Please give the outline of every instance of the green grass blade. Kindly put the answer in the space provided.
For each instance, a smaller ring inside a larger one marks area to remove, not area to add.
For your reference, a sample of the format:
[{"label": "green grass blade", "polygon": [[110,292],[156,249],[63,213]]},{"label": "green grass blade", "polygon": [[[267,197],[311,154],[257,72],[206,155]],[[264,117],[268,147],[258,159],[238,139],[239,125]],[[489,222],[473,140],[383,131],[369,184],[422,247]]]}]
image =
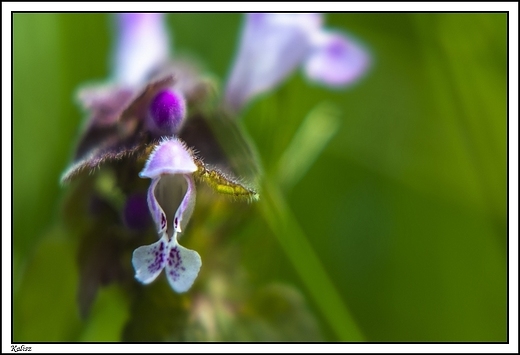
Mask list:
[{"label": "green grass blade", "polygon": [[260,202],[260,206],[263,216],[271,228],[303,282],[316,305],[340,341],[364,341],[364,338],[355,321],[337,291],[308,240],[289,208],[277,186],[273,182],[266,181],[263,187]]}]

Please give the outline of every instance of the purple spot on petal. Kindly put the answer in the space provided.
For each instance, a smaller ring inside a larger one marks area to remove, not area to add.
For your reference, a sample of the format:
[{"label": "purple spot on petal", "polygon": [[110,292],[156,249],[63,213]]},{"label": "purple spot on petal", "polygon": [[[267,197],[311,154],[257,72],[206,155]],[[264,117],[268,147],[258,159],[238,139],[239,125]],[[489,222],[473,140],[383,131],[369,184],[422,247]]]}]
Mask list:
[{"label": "purple spot on petal", "polygon": [[150,273],[154,273],[162,269],[164,265],[164,260],[165,256],[163,252],[164,248],[164,242],[161,241],[158,248],[156,245],[149,253],[151,257],[146,260],[146,263],[148,263],[148,269]]},{"label": "purple spot on petal", "polygon": [[173,263],[175,268],[177,268],[181,266],[182,260],[180,256],[180,251],[177,249],[179,248],[174,248],[170,250],[170,253],[169,257],[170,259]]},{"label": "purple spot on petal", "polygon": [[149,264],[148,268],[149,272],[154,273],[160,270],[163,266],[163,262],[164,258],[163,254],[160,254],[156,256],[152,263]]},{"label": "purple spot on petal", "polygon": [[173,281],[177,281],[180,275],[175,271],[173,270],[171,270],[169,274],[173,280]]},{"label": "purple spot on petal", "polygon": [[167,221],[165,216],[164,213],[161,213],[161,230],[165,229],[166,227]]},{"label": "purple spot on petal", "polygon": [[168,263],[170,267],[172,267],[173,268],[169,270],[169,274],[175,282],[180,276],[179,270],[180,271],[185,271],[185,269],[182,265],[182,259],[180,255],[180,251],[177,247],[170,249],[170,252],[168,258]]}]

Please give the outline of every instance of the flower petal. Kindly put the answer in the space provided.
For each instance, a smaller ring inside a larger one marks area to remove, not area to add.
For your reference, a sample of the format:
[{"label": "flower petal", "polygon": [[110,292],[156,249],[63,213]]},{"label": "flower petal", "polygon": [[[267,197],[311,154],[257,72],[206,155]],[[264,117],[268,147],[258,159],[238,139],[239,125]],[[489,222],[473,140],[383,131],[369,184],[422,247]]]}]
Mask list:
[{"label": "flower petal", "polygon": [[196,194],[195,181],[191,175],[184,175],[187,182],[187,189],[185,195],[176,212],[174,218],[173,225],[174,229],[178,232],[182,232],[182,231],[188,222],[190,218],[194,208],[196,198]]},{"label": "flower petal", "polygon": [[369,65],[369,57],[365,50],[342,34],[338,33],[321,31],[313,36],[314,49],[309,56],[304,65],[304,69],[308,77],[312,80],[334,86],[340,86],[352,83],[358,79],[365,72]]},{"label": "flower petal", "polygon": [[144,284],[148,284],[155,280],[165,266],[168,256],[167,254],[169,250],[167,237],[164,233],[159,241],[153,244],[139,247],[133,252],[132,263],[135,270],[136,271],[135,278]]},{"label": "flower petal", "polygon": [[118,41],[114,58],[114,70],[115,80],[121,84],[130,85],[138,85],[145,79],[152,69],[166,61],[169,55],[169,37],[163,19],[163,14],[157,13],[123,13],[118,15]]},{"label": "flower petal", "polygon": [[87,124],[91,126],[93,125],[106,127],[115,123],[120,116],[122,111],[131,103],[135,95],[135,91],[128,88],[121,88],[116,85],[97,85],[95,86],[87,86],[79,89],[77,93],[77,99],[84,110],[89,111],[90,116]]},{"label": "flower petal", "polygon": [[294,70],[303,60],[310,49],[310,38],[312,33],[318,30],[321,23],[321,17],[317,14],[247,14],[244,30],[240,42],[240,46],[227,85],[225,98],[229,107],[237,111],[252,97],[274,87]]},{"label": "flower petal", "polygon": [[174,233],[183,231],[192,215],[196,198],[196,191],[195,182],[192,176],[187,174],[183,175],[176,174],[172,175],[169,174],[153,179],[148,191],[147,197],[148,207],[156,226],[158,235],[166,234],[168,237],[172,237]]},{"label": "flower petal", "polygon": [[155,190],[161,178],[157,178],[152,180],[152,182],[148,190],[147,197],[148,207],[156,226],[158,234],[161,236],[164,234],[167,234],[167,218],[165,213],[159,204],[156,198],[155,194]]},{"label": "flower petal", "polygon": [[139,174],[140,177],[145,178],[154,178],[158,177],[162,174],[187,174],[195,172],[197,168],[190,153],[182,141],[174,138],[162,141],[155,149],[147,161],[143,170]]},{"label": "flower petal", "polygon": [[176,292],[186,292],[193,284],[199,272],[201,265],[201,259],[198,253],[183,247],[177,243],[176,236],[176,234],[170,241],[170,247],[168,253],[165,269],[169,283]]}]

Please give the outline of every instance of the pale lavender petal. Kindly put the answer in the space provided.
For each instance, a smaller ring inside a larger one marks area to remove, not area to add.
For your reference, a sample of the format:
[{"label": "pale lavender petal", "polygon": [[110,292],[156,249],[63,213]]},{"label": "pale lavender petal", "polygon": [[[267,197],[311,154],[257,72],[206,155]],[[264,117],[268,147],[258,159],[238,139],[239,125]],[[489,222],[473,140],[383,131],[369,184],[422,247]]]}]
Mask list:
[{"label": "pale lavender petal", "polygon": [[184,197],[175,214],[173,225],[174,229],[178,232],[182,232],[189,220],[193,211],[195,203],[196,195],[195,181],[191,175],[184,175],[187,182],[187,189]]},{"label": "pale lavender petal", "polygon": [[360,46],[342,34],[338,33],[321,31],[313,36],[313,43],[314,47],[304,65],[305,72],[309,79],[332,86],[342,86],[352,83],[362,76],[367,70],[370,61],[367,52]]},{"label": "pale lavender petal", "polygon": [[118,40],[114,57],[114,73],[116,82],[127,85],[138,85],[145,79],[152,69],[166,61],[169,56],[169,36],[164,22],[164,18],[163,14],[155,13],[123,13],[117,15],[118,33]]},{"label": "pale lavender petal", "polygon": [[225,101],[230,108],[237,111],[249,100],[254,96],[273,88],[291,73],[304,59],[311,48],[310,38],[313,32],[318,31],[321,24],[321,17],[317,14],[247,14],[246,20],[237,54],[227,83]]},{"label": "pale lavender petal", "polygon": [[201,265],[201,259],[198,253],[183,247],[177,243],[176,236],[174,236],[170,241],[170,242],[165,269],[170,286],[177,292],[186,292],[193,284],[199,272]]},{"label": "pale lavender petal", "polygon": [[165,234],[171,238],[175,233],[180,232],[185,228],[191,216],[195,204],[196,194],[195,182],[191,174],[166,174],[152,180],[152,183],[148,191],[148,206],[154,220],[159,235]]},{"label": "pale lavender petal", "polygon": [[89,112],[90,117],[86,123],[87,127],[96,126],[109,126],[115,124],[120,117],[121,113],[133,100],[135,96],[135,91],[129,88],[123,88],[116,85],[96,85],[92,86],[88,85],[79,89],[77,93],[77,99],[84,110]]},{"label": "pale lavender petal", "polygon": [[154,178],[148,190],[147,197],[148,207],[154,221],[159,237],[167,233],[167,218],[165,213],[158,202],[155,195],[155,190],[161,178]]},{"label": "pale lavender petal", "polygon": [[154,178],[158,177],[162,174],[187,174],[195,172],[197,168],[190,153],[182,141],[175,138],[164,140],[158,145],[150,156],[139,176],[143,178]]},{"label": "pale lavender petal", "polygon": [[153,244],[146,246],[142,246],[136,249],[133,253],[132,264],[136,272],[135,277],[137,280],[145,284],[150,283],[155,280],[165,266],[168,256],[169,249],[168,246],[168,239],[164,234],[159,241]]}]

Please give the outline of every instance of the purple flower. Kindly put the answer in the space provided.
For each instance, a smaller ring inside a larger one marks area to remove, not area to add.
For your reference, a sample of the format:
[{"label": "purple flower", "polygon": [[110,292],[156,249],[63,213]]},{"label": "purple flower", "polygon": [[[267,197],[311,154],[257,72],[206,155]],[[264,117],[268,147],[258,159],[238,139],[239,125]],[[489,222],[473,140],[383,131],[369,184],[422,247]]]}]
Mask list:
[{"label": "purple flower", "polygon": [[150,72],[168,61],[170,52],[169,37],[164,21],[164,14],[158,13],[123,13],[117,15],[117,30],[118,36],[113,65],[114,81],[120,84],[132,86],[143,84]]},{"label": "purple flower", "polygon": [[178,234],[182,232],[189,220],[195,204],[195,183],[192,175],[197,169],[191,154],[184,144],[176,138],[166,139],[158,145],[150,156],[139,176],[153,179],[147,194],[148,206],[155,224],[159,237],[159,241],[151,245],[138,247],[133,254],[132,263],[136,271],[136,279],[145,284],[153,282],[164,268],[166,270],[167,278],[172,288],[178,292],[185,292],[190,288],[198,274],[201,264],[201,258],[195,251],[187,249],[178,244]]},{"label": "purple flower", "polygon": [[246,19],[242,34],[238,51],[227,83],[225,101],[230,108],[237,112],[253,97],[274,88],[278,84],[300,65],[302,65],[306,75],[312,80],[331,86],[340,86],[352,83],[360,77],[367,69],[369,62],[369,57],[363,49],[343,34],[322,28],[322,16],[318,14],[280,14],[257,13],[246,15]]},{"label": "purple flower", "polygon": [[[78,96],[83,107],[89,115],[76,151],[73,164],[63,175],[62,181],[66,182],[105,167],[114,171],[114,185],[120,188],[127,200],[122,215],[125,228],[133,230],[137,236],[146,232],[149,222],[143,197],[144,188],[137,177],[152,179],[146,195],[146,204],[156,227],[158,242],[134,249],[132,260],[136,279],[145,284],[154,281],[164,268],[169,283],[175,292],[185,292],[190,289],[201,268],[201,258],[197,252],[185,248],[177,242],[192,214],[196,198],[195,176],[218,192],[251,201],[259,198],[255,189],[245,185],[248,178],[234,176],[238,169],[226,158],[228,153],[220,144],[215,132],[224,131],[227,135],[226,139],[239,141],[237,152],[232,152],[237,157],[244,151],[244,159],[236,159],[243,165],[247,165],[252,152],[235,121],[229,119],[228,114],[236,114],[254,96],[272,89],[300,65],[310,79],[331,86],[338,86],[351,83],[358,79],[366,69],[369,61],[366,53],[343,34],[323,29],[321,14],[248,14],[236,59],[228,81],[222,105],[209,110],[213,86],[193,65],[170,58],[169,38],[162,14],[134,14],[118,14],[117,41],[114,57],[113,79],[110,83],[81,89]],[[120,221],[107,217],[99,222],[119,227]],[[241,171],[258,172],[257,167],[247,167]],[[212,129],[220,123],[220,129]]]},{"label": "purple flower", "polygon": [[[169,37],[164,21],[164,14],[158,13],[122,13],[117,16],[118,38],[114,59],[114,81],[121,86],[135,89],[142,87],[159,68],[168,64],[170,54]],[[146,127],[157,136],[177,134],[186,116],[186,104],[183,95],[180,91],[170,87],[157,92],[149,104],[149,108],[146,118]]]}]

